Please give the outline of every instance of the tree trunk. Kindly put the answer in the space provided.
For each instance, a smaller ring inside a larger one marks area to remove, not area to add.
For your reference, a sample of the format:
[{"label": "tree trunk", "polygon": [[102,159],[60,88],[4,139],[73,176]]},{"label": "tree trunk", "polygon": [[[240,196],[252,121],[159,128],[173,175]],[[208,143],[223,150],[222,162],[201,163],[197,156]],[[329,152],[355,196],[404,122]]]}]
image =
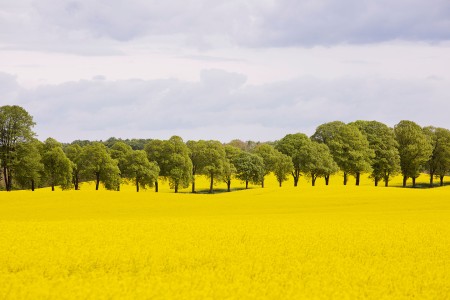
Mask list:
[{"label": "tree trunk", "polygon": [[139,181],[137,177],[136,180],[136,191],[139,192]]},{"label": "tree trunk", "polygon": [[279,187],[282,187],[282,182],[283,181],[279,180]]},{"label": "tree trunk", "polygon": [[385,175],[384,177],[385,187],[388,187],[389,177],[389,175]]},{"label": "tree trunk", "polygon": [[378,178],[374,178],[375,185],[377,188],[378,184]]},{"label": "tree trunk", "polygon": [[175,184],[174,189],[175,187],[175,193],[178,193],[178,184]]},{"label": "tree trunk", "polygon": [[440,178],[440,186],[443,186],[444,184],[444,176],[441,175]]},{"label": "tree trunk", "polygon": [[433,187],[434,179],[434,174],[432,173],[430,173],[430,185],[429,183],[430,187],[431,189]]},{"label": "tree trunk", "polygon": [[100,176],[100,173],[96,173],[96,192],[99,188]]},{"label": "tree trunk", "polygon": [[211,176],[210,181],[210,188],[209,193],[213,193],[213,184],[214,176],[212,172],[210,175]]},{"label": "tree trunk", "polygon": [[159,190],[158,186],[158,182],[156,179],[155,184],[155,192],[158,192]]},{"label": "tree trunk", "polygon": [[347,183],[347,174],[345,171],[344,173],[343,176],[344,174],[344,179],[343,184],[346,185]]},{"label": "tree trunk", "polygon": [[312,186],[315,186],[316,179],[317,177],[313,175],[312,174],[311,180],[312,178]]},{"label": "tree trunk", "polygon": [[357,172],[356,175],[356,186],[359,186],[360,184],[360,172]]},{"label": "tree trunk", "polygon": [[51,186],[52,187],[52,191],[55,191],[55,188],[53,182]]},{"label": "tree trunk", "polygon": [[248,180],[246,180],[246,189],[248,189]]},{"label": "tree trunk", "polygon": [[31,190],[34,191],[35,189],[35,182],[33,178],[31,181]]},{"label": "tree trunk", "polygon": [[9,180],[8,171],[6,165],[3,169],[4,177],[3,175],[5,184],[6,191],[11,191],[11,186]]},{"label": "tree trunk", "polygon": [[408,177],[407,176],[403,176],[403,187],[406,187],[406,185]]},{"label": "tree trunk", "polygon": [[413,188],[417,187],[416,186],[416,179],[414,176],[412,179],[413,184]]},{"label": "tree trunk", "polygon": [[261,182],[261,187],[264,188],[264,177]]},{"label": "tree trunk", "polygon": [[192,185],[191,193],[192,191],[192,193],[196,193],[195,188],[195,174],[193,174]]},{"label": "tree trunk", "polygon": [[8,169],[8,187],[9,185],[8,191],[12,191],[12,178],[11,173]]},{"label": "tree trunk", "polygon": [[300,174],[298,170],[294,170],[292,173],[294,180],[294,187],[297,187],[298,186],[298,182],[299,180]]},{"label": "tree trunk", "polygon": [[325,183],[327,187],[329,184],[330,175],[326,175],[325,178]]},{"label": "tree trunk", "polygon": [[230,192],[231,190],[231,180],[227,181],[227,191]]}]

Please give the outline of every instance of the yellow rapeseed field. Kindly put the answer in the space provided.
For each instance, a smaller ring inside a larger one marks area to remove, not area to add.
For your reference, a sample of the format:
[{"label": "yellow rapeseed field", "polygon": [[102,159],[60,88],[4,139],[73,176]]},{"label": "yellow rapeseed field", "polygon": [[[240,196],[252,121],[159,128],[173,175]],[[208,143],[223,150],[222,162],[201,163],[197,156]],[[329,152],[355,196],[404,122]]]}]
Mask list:
[{"label": "yellow rapeseed field", "polygon": [[[427,189],[412,189],[375,187],[365,178],[363,186],[355,187],[353,181],[342,187],[341,178],[333,177],[330,186],[324,186],[321,180],[315,188],[303,179],[297,188],[292,187],[292,182],[286,182],[280,189],[272,177],[266,181],[266,187],[211,195],[187,193],[187,189],[176,195],[163,186],[160,193],[149,191],[135,193],[133,187],[123,187],[121,192],[94,191],[92,185],[84,184],[81,191],[57,191],[52,193],[48,190],[0,192],[0,299],[450,299],[450,187]],[[200,190],[207,188],[207,181],[200,178],[196,182]]]}]

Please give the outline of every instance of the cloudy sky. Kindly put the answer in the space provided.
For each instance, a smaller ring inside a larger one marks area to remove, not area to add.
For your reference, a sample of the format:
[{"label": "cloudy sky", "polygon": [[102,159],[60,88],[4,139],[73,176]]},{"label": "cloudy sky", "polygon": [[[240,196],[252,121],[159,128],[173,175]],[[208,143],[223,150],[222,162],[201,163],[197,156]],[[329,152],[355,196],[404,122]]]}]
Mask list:
[{"label": "cloudy sky", "polygon": [[319,124],[336,120],[348,122],[361,119],[382,121],[391,126],[403,119],[413,120],[423,126],[430,125],[450,128],[450,0],[283,0],[86,0],[82,1],[50,0],[0,0],[0,105],[21,105],[34,117],[38,138],[43,140],[50,136],[64,142],[80,139],[106,139],[112,136],[126,138],[167,138],[175,134],[187,139],[216,139],[228,141],[234,138],[258,140],[276,140],[288,133],[301,132],[312,134]]}]

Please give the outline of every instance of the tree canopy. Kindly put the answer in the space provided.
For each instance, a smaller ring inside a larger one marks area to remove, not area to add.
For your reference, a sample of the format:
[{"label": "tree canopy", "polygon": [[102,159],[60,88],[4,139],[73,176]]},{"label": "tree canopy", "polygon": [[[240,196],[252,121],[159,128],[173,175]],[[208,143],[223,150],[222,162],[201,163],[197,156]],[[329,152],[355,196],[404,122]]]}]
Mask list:
[{"label": "tree canopy", "polygon": [[432,154],[431,138],[425,134],[421,127],[414,122],[406,120],[403,120],[394,126],[394,131],[398,145],[400,157],[400,164],[403,177],[403,185],[405,188],[408,177],[413,179],[413,188],[416,184],[415,180],[420,174],[421,169],[430,158]]}]

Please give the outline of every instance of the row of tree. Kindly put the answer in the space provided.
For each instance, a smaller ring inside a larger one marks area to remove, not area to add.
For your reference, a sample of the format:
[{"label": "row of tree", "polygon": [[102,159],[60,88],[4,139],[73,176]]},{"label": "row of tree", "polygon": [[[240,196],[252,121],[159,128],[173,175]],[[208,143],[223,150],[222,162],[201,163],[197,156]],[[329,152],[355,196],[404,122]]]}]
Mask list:
[{"label": "row of tree", "polygon": [[404,187],[410,177],[414,185],[417,177],[425,170],[430,176],[430,186],[433,186],[433,178],[438,177],[442,186],[450,168],[450,131],[443,128],[427,127],[423,128],[411,121],[401,121],[393,128],[376,121],[358,121],[347,124],[337,121],[320,125],[311,137],[301,133],[289,134],[275,142],[259,143],[234,140],[227,144],[212,140],[189,141],[185,143],[178,135],[166,140],[146,139],[132,140],[123,140],[112,138],[104,142],[78,141],[64,145],[51,138],[43,142],[34,138],[32,117],[20,106],[1,106],[0,111],[0,159],[5,190],[32,188],[46,186],[78,189],[81,181],[94,181],[98,190],[101,182],[109,190],[119,190],[123,181],[134,182],[137,192],[141,187],[154,186],[157,192],[159,179],[168,180],[170,187],[177,191],[192,185],[192,192],[196,192],[195,179],[197,175],[206,175],[210,181],[209,191],[213,192],[214,182],[225,181],[230,192],[232,178],[244,181],[247,189],[250,182],[264,186],[264,177],[270,173],[275,174],[280,186],[291,174],[296,187],[301,175],[308,177],[313,186],[318,178],[324,178],[327,186],[331,175],[339,171],[343,173],[345,185],[351,175],[359,186],[361,173],[369,173],[376,186],[382,180],[387,187],[392,176],[402,173]]}]

